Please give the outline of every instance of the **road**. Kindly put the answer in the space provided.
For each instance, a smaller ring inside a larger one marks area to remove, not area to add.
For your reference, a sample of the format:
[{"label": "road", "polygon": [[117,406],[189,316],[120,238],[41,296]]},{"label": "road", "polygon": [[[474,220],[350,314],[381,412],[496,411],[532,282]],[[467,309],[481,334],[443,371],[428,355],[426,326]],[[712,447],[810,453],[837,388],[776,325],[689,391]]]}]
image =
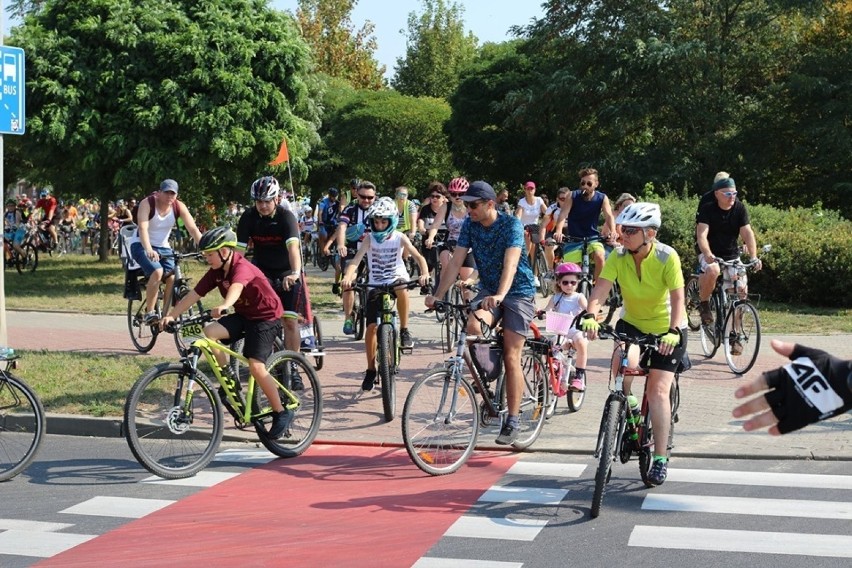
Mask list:
[{"label": "road", "polygon": [[98,566],[165,566],[179,559],[183,565],[279,566],[285,563],[306,566],[414,566],[421,568],[452,566],[520,567],[629,565],[750,566],[757,568],[846,567],[852,557],[852,481],[847,462],[686,458],[675,461],[665,485],[647,491],[639,480],[635,461],[616,465],[600,517],[591,520],[589,512],[595,465],[592,457],[545,452],[522,454],[479,452],[457,474],[436,478],[420,473],[400,449],[345,445],[315,445],[303,457],[273,461],[268,453],[248,445],[229,444],[205,472],[189,480],[169,482],[153,478],[135,462],[122,440],[49,435],[37,462],[23,475],[3,485],[4,513],[0,523],[0,566],[8,568]]}]

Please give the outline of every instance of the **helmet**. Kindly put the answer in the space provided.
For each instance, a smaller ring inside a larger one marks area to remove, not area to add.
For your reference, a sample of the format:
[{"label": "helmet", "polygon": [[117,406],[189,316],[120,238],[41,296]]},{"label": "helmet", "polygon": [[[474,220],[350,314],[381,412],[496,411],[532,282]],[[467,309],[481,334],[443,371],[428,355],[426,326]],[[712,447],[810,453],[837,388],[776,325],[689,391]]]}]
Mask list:
[{"label": "helmet", "polygon": [[254,181],[251,187],[251,199],[254,201],[270,201],[274,199],[279,195],[280,187],[277,179],[272,176],[265,176]]},{"label": "helmet", "polygon": [[47,188],[43,188],[40,192],[39,196],[42,198],[48,197],[50,194],[50,190]]},{"label": "helmet", "polygon": [[[381,197],[370,209],[368,213],[368,218],[371,228],[371,233],[377,242],[381,243],[391,235],[398,225],[399,219],[399,212],[395,203],[390,197]],[[382,218],[390,220],[388,225],[384,230],[378,231],[372,221],[377,218]]]},{"label": "helmet", "polygon": [[350,187],[357,189],[360,184],[361,180],[358,178],[354,178],[350,180]]},{"label": "helmet", "polygon": [[345,241],[350,242],[358,241],[364,233],[365,229],[364,225],[360,223],[356,223],[351,225],[348,225],[345,234]]},{"label": "helmet", "polygon": [[14,206],[18,204],[14,198],[7,198],[5,202],[6,207],[7,206],[12,205]]},{"label": "helmet", "polygon": [[308,214],[312,212],[312,208],[308,205],[304,205],[302,209],[302,211],[304,214]]},{"label": "helmet", "polygon": [[462,177],[458,177],[451,180],[448,185],[447,188],[450,193],[458,194],[462,194],[466,192],[470,185],[466,178]]},{"label": "helmet", "polygon": [[567,262],[565,263],[561,263],[556,267],[555,272],[556,275],[559,276],[567,274],[580,274],[581,270],[580,266],[574,263]]},{"label": "helmet", "polygon": [[237,247],[237,238],[234,232],[228,227],[222,227],[217,227],[206,232],[202,236],[199,242],[199,248],[200,252],[205,253],[216,251],[224,247]]},{"label": "helmet", "polygon": [[655,203],[643,202],[637,202],[628,206],[621,212],[616,220],[616,224],[646,228],[644,227],[651,227],[658,229],[661,225],[661,214],[659,205]]},{"label": "helmet", "polygon": [[337,197],[339,194],[339,190],[335,187],[330,187],[328,190],[328,195],[332,197]]}]

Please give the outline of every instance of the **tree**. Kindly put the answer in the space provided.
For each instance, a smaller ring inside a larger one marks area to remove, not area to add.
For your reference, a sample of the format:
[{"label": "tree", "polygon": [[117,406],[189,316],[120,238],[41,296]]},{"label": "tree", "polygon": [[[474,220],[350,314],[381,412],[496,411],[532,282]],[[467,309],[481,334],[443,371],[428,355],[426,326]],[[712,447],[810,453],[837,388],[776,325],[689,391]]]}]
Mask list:
[{"label": "tree", "polygon": [[304,38],[312,48],[317,70],[329,76],[346,80],[355,88],[372,89],[384,88],[384,66],[379,66],[374,56],[377,45],[373,32],[374,24],[368,20],[357,32],[352,26],[350,16],[358,0],[300,0],[296,15]]},{"label": "tree", "polygon": [[391,85],[401,93],[412,96],[428,96],[446,99],[454,92],[458,84],[460,72],[476,57],[477,39],[471,32],[465,33],[462,8],[454,2],[447,3],[443,0],[422,0],[424,11],[419,17],[413,12],[409,14],[406,57],[397,59],[397,69]]},{"label": "tree", "polygon": [[109,200],[154,189],[163,177],[178,179],[182,197],[191,204],[220,203],[235,197],[243,198],[253,178],[266,170],[284,135],[289,143],[291,163],[297,176],[306,174],[304,157],[315,142],[320,113],[313,102],[309,52],[290,15],[268,9],[264,0],[213,0],[201,3],[190,0],[51,0],[12,31],[9,43],[24,48],[27,54],[27,135],[19,138],[20,150],[61,192],[99,196],[103,209]]}]

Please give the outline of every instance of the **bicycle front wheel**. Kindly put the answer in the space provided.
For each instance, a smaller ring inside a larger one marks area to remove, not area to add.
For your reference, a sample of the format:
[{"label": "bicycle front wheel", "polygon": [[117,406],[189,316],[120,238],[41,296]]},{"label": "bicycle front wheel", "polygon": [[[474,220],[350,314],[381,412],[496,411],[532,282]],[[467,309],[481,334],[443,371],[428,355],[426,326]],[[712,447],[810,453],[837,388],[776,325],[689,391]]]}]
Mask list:
[{"label": "bicycle front wheel", "polygon": [[720,341],[719,334],[722,326],[718,323],[719,313],[717,306],[718,301],[715,292],[710,299],[711,312],[714,314],[714,321],[707,325],[700,325],[700,340],[703,354],[708,358],[712,358],[718,349]]},{"label": "bicycle front wheel", "polygon": [[143,298],[140,300],[129,300],[127,307],[127,324],[131,339],[136,349],[140,352],[144,353],[150,351],[155,344],[159,330],[158,324],[145,324],[146,306],[143,292]]},{"label": "bicycle front wheel", "polygon": [[34,459],[42,441],[46,428],[46,421],[43,406],[35,392],[23,380],[3,371],[0,375],[0,481],[8,480],[22,472]]},{"label": "bicycle front wheel", "polygon": [[701,318],[699,308],[700,303],[698,275],[691,275],[685,286],[685,294],[686,308],[688,319],[688,326],[691,331],[698,331],[701,327]]},{"label": "bicycle front wheel", "polygon": [[22,246],[23,254],[17,257],[16,268],[18,272],[22,274],[25,272],[31,272],[35,271],[38,265],[38,251],[32,244],[28,243]]},{"label": "bicycle front wheel", "polygon": [[[512,443],[513,448],[520,450],[525,449],[532,445],[540,434],[544,423],[548,401],[548,393],[547,376],[544,365],[538,357],[528,352],[522,356],[522,367],[524,386],[521,398],[519,421],[519,432],[516,441]],[[534,359],[533,364],[525,364],[524,359]]]},{"label": "bicycle front wheel", "polygon": [[535,270],[539,280],[539,291],[544,298],[548,297],[553,290],[553,281],[541,246],[536,246],[535,261]]},{"label": "bicycle front wheel", "polygon": [[724,342],[724,351],[727,364],[734,373],[741,374],[747,373],[754,366],[760,348],[761,334],[761,329],[758,312],[752,304],[747,302],[737,303],[729,312],[726,319],[723,338]]},{"label": "bicycle front wheel", "polygon": [[601,430],[599,434],[598,449],[599,461],[595,477],[595,485],[590,513],[593,518],[599,517],[605,488],[611,478],[612,466],[616,458],[619,421],[623,411],[623,402],[613,395],[607,402],[601,424]]},{"label": "bicycle front wheel", "polygon": [[[313,321],[312,323],[315,341],[315,348],[320,352],[324,352],[322,329],[320,319],[316,314],[313,314]],[[322,369],[324,362],[324,355],[314,357],[314,366],[317,371]]]},{"label": "bicycle front wheel", "polygon": [[[180,356],[184,356],[193,342],[197,337],[190,336],[184,337],[179,333],[174,333],[173,336],[177,350]],[[203,304],[199,301],[192,305],[180,316],[179,321],[183,321],[195,317],[203,312]],[[190,292],[189,287],[183,286],[177,290],[174,305]]]},{"label": "bicycle front wheel", "polygon": [[269,432],[272,422],[272,408],[262,389],[257,385],[252,420],[261,443],[272,453],[279,457],[288,458],[300,455],[308,449],[316,437],[320,427],[322,415],[322,392],[317,374],[304,356],[293,351],[279,351],[271,355],[267,362],[267,370],[276,382],[278,396],[290,414],[290,423],[284,434],[276,439],[269,436]]},{"label": "bicycle front wheel", "polygon": [[407,453],[417,467],[428,474],[438,476],[455,472],[467,461],[475,447],[479,429],[479,412],[472,386],[462,377],[455,378],[447,371],[440,371],[419,379],[412,387],[406,399],[402,415],[402,436]]},{"label": "bicycle front wheel", "polygon": [[354,294],[354,300],[352,314],[355,334],[354,335],[354,339],[359,341],[363,339],[366,325],[365,303],[365,298],[362,297],[362,291],[357,290],[353,292]]},{"label": "bicycle front wheel", "polygon": [[124,408],[124,425],[125,437],[134,456],[150,472],[167,479],[175,479],[189,477],[201,470],[214,458],[222,438],[224,425],[220,401],[209,380],[199,371],[193,381],[182,364],[159,364],[143,374],[130,389]]},{"label": "bicycle front wheel", "polygon": [[392,325],[387,323],[382,323],[378,328],[377,337],[378,351],[377,355],[378,365],[378,371],[381,383],[381,393],[385,422],[391,422],[395,416],[396,394],[394,376],[396,370],[395,359],[395,331]]},{"label": "bicycle front wheel", "polygon": [[577,292],[584,296],[588,300],[591,294],[592,288],[592,284],[590,279],[585,277],[580,279],[577,289]]}]

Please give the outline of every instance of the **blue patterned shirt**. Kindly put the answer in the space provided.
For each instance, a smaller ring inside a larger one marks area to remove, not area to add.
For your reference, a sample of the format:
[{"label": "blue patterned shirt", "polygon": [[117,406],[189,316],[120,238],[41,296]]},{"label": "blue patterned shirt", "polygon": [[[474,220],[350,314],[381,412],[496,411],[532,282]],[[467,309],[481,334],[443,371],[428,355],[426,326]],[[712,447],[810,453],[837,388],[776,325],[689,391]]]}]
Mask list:
[{"label": "blue patterned shirt", "polygon": [[535,292],[533,274],[526,251],[522,224],[515,216],[499,213],[497,219],[489,228],[477,222],[472,222],[469,218],[465,219],[460,232],[457,245],[472,251],[479,272],[481,288],[493,295],[497,292],[503,267],[505,251],[509,248],[515,247],[521,250],[519,264],[507,296],[532,298]]}]

